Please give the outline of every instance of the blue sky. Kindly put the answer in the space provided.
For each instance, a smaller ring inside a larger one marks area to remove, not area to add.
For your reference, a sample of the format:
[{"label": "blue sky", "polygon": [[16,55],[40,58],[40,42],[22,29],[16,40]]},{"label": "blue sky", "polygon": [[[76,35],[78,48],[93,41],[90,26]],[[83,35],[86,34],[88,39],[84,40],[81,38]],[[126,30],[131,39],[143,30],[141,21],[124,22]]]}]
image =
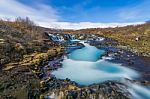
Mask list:
[{"label": "blue sky", "polygon": [[8,17],[9,18],[14,18],[18,16],[24,17],[27,16],[31,18],[33,20],[41,25],[42,24],[45,26],[50,25],[48,26],[54,27],[61,28],[66,26],[77,27],[78,24],[86,26],[85,24],[89,25],[91,24],[95,26],[96,26],[113,23],[119,23],[119,24],[123,23],[127,23],[144,22],[150,19],[150,0],[1,0],[0,3],[0,18]]}]

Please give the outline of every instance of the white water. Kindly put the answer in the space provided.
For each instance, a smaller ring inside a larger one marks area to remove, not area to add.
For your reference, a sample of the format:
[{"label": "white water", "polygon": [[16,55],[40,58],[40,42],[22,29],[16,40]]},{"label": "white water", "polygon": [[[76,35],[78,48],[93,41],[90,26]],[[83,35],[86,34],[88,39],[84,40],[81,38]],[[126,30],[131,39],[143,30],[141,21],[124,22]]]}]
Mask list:
[{"label": "white water", "polygon": [[143,86],[135,83],[131,83],[130,81],[126,81],[122,80],[122,83],[126,84],[128,86],[128,90],[132,95],[134,99],[150,99],[150,86],[148,87]]}]

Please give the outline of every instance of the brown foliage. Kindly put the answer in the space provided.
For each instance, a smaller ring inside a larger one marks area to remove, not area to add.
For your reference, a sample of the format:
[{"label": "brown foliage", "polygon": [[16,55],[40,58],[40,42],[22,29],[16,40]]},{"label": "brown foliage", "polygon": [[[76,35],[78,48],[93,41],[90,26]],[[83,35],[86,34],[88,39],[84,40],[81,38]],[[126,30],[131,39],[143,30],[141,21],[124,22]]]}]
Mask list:
[{"label": "brown foliage", "polygon": [[11,61],[19,61],[23,56],[25,54],[33,53],[35,51],[43,51],[42,48],[45,50],[49,48],[45,47],[47,46],[43,40],[44,38],[45,40],[44,33],[44,29],[37,26],[36,26],[34,22],[33,22],[28,18],[23,19],[19,17],[14,22],[8,21],[0,20],[0,52],[1,50],[0,59],[0,65],[7,63]]}]

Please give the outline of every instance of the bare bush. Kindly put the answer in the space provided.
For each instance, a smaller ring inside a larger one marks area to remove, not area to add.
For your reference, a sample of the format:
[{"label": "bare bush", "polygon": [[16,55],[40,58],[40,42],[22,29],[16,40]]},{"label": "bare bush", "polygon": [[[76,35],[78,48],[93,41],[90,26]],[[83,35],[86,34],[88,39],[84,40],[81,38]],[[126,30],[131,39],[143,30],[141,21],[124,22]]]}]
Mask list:
[{"label": "bare bush", "polygon": [[31,21],[29,17],[23,18],[19,17],[17,18],[16,18],[15,22],[21,23],[27,26],[31,27],[32,26],[36,26],[36,24],[32,21]]}]

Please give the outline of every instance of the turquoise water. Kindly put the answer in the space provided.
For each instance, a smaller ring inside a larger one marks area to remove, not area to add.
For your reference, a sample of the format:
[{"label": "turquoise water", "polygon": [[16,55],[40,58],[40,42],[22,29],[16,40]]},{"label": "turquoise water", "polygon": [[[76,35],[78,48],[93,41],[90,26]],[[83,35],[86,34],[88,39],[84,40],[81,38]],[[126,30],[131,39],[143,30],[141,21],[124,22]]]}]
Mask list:
[{"label": "turquoise water", "polygon": [[138,78],[139,76],[138,72],[135,71],[129,68],[121,66],[122,65],[118,64],[111,63],[107,61],[103,58],[104,59],[100,59],[100,56],[106,51],[98,49],[97,48],[86,43],[82,43],[86,46],[84,48],[80,49],[78,49],[74,51],[70,54],[69,53],[68,58],[66,57],[62,63],[63,64],[63,68],[59,68],[57,71],[51,72],[58,78],[63,79],[68,78],[82,85],[90,85],[90,84],[103,82],[107,80],[119,80],[123,78],[130,78],[128,79]]},{"label": "turquoise water", "polygon": [[69,53],[69,59],[83,61],[97,61],[100,57],[105,51],[104,50],[100,50],[93,46],[91,46],[88,44],[84,43],[85,47],[84,48],[73,51],[70,55]]}]

